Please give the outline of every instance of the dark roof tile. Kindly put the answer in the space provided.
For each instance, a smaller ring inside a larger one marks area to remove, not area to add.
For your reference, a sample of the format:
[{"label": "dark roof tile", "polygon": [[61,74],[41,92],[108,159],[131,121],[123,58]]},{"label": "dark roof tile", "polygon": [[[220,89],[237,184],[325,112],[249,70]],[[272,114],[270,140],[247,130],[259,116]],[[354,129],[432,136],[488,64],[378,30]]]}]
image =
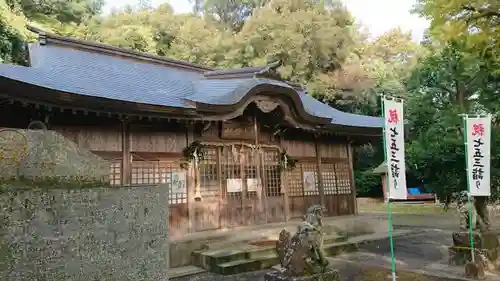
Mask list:
[{"label": "dark roof tile", "polygon": [[[39,86],[76,94],[146,104],[183,108],[194,108],[186,100],[208,104],[228,105],[238,103],[253,87],[264,84],[271,84],[292,89],[298,93],[305,109],[310,114],[318,117],[331,118],[333,124],[346,126],[382,128],[382,118],[352,114],[340,111],[320,102],[299,89],[284,82],[265,78],[245,77],[229,79],[206,79],[202,72],[116,56],[74,48],[70,48],[52,44],[42,45],[36,44],[30,46],[30,55],[33,68],[0,64],[0,76]],[[260,70],[264,68],[249,68],[241,70],[222,71],[217,74],[232,73],[245,73],[249,71]]]}]

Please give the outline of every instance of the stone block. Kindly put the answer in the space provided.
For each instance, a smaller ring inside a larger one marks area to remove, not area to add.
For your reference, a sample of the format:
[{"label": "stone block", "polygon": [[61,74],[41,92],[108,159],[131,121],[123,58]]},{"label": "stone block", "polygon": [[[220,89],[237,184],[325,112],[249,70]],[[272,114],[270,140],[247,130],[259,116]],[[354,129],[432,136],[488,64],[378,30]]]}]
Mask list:
[{"label": "stone block", "polygon": [[283,273],[279,271],[273,271],[265,274],[264,280],[267,281],[341,281],[340,275],[338,271],[333,269],[327,269],[324,273],[320,273],[311,275],[299,276],[288,276]]},{"label": "stone block", "polygon": [[0,229],[0,249],[4,248],[10,253],[9,258],[3,261],[5,266],[0,266],[1,281],[34,280],[41,279],[49,281],[66,280],[80,281],[91,280],[117,281],[122,280],[143,280],[148,281],[166,280],[168,273],[168,204],[168,189],[163,186],[153,187],[113,188],[106,187],[93,189],[63,190],[59,189],[11,191],[0,194],[0,205],[10,211],[0,213],[0,221],[5,227]]}]

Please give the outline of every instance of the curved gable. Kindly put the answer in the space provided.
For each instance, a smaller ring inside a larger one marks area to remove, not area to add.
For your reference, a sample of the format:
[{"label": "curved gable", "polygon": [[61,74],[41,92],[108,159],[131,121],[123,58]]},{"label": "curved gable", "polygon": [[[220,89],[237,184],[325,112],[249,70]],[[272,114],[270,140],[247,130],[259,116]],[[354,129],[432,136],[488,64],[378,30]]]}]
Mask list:
[{"label": "curved gable", "polygon": [[278,102],[282,108],[288,107],[284,110],[291,113],[296,117],[300,119],[296,121],[321,125],[331,124],[331,118],[327,117],[310,114],[306,108],[305,108],[299,93],[291,86],[283,82],[267,79],[251,78],[249,79],[207,80],[200,81],[194,94],[184,98],[189,103],[193,103],[196,109],[201,113],[215,113],[218,115],[226,115],[231,117],[235,117],[242,114],[243,110],[252,102],[258,100],[260,96],[267,97],[274,101]]},{"label": "curved gable", "polygon": [[333,108],[317,100],[303,91],[298,91],[292,86],[284,82],[269,79],[255,78],[249,78],[245,79],[239,79],[203,80],[197,83],[195,94],[185,97],[187,103],[194,106],[196,110],[205,113],[211,113],[219,115],[226,115],[230,117],[235,117],[242,114],[243,110],[252,102],[258,101],[261,96],[268,97],[277,102],[283,107],[289,107],[286,111],[295,112],[294,116],[300,119],[295,121],[310,123],[314,125],[324,125],[328,124],[344,126],[359,127],[382,128],[382,119],[378,117],[366,116],[344,112]]}]

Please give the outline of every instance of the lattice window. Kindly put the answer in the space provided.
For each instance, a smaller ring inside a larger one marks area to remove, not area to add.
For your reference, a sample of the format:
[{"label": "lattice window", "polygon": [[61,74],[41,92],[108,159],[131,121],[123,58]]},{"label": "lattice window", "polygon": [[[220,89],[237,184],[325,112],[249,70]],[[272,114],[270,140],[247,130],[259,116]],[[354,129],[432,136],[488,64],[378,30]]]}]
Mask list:
[{"label": "lattice window", "polygon": [[121,160],[115,160],[110,163],[110,170],[109,179],[110,185],[115,186],[117,186],[121,185]]},{"label": "lattice window", "polygon": [[220,162],[221,170],[222,194],[224,198],[241,198],[242,194],[241,190],[233,189],[236,185],[241,184],[241,166],[239,161],[241,156],[239,154],[240,147],[234,148],[232,147],[222,147],[221,150],[221,164]]},{"label": "lattice window", "polygon": [[131,167],[131,184],[134,185],[156,184],[160,183],[161,176],[159,166],[159,161],[133,161]]},{"label": "lattice window", "polygon": [[279,165],[279,152],[276,150],[267,150],[269,151],[264,151],[263,156],[263,164],[262,162],[263,167],[264,175],[262,176],[264,180],[266,191],[266,195],[269,197],[278,197],[282,195],[281,188],[281,181]]},{"label": "lattice window", "polygon": [[215,198],[219,196],[219,183],[217,161],[217,148],[204,148],[203,151],[204,154],[203,159],[200,164],[200,192],[202,197],[215,197]]},{"label": "lattice window", "polygon": [[337,194],[337,184],[336,180],[337,180],[335,168],[335,164],[322,164],[322,176],[324,192],[325,195],[332,195]]},{"label": "lattice window", "polygon": [[285,186],[290,197],[298,196],[302,196],[304,195],[303,190],[303,185],[300,164],[297,164],[293,170],[284,172]]},{"label": "lattice window", "polygon": [[163,161],[159,163],[160,184],[166,184],[169,189],[169,204],[178,204],[187,203],[187,171],[181,168],[178,161]]},{"label": "lattice window", "polygon": [[350,173],[349,164],[345,163],[338,163],[336,165],[335,163],[335,168],[337,179],[338,194],[350,194],[351,192],[351,188]]}]

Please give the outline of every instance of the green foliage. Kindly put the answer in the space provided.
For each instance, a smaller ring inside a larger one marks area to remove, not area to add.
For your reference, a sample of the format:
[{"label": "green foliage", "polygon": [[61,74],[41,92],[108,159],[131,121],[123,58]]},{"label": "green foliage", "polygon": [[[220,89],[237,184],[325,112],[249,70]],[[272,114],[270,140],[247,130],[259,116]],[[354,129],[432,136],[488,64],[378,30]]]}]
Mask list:
[{"label": "green foliage", "polygon": [[28,33],[25,27],[25,22],[26,20],[23,15],[19,15],[12,11],[5,1],[6,0],[0,0],[0,63],[14,63],[23,65],[26,64],[26,52],[24,47],[24,43],[28,38]]},{"label": "green foliage", "polygon": [[295,168],[297,161],[296,159],[295,159],[289,155],[288,155],[286,151],[282,151],[279,156],[280,168],[281,171],[293,170]]},{"label": "green foliage", "polygon": [[201,142],[197,141],[193,141],[193,142],[183,149],[182,153],[183,157],[182,161],[180,165],[182,169],[187,169],[189,164],[191,163],[197,158],[198,161],[201,161],[203,159],[204,155]]},{"label": "green foliage", "polygon": [[373,170],[384,161],[384,156],[382,148],[382,141],[377,145],[379,146],[366,145],[356,148],[354,152],[354,164],[356,168],[354,173],[357,192],[358,196],[365,196],[382,197],[381,179],[381,175],[377,174],[373,174]]}]

